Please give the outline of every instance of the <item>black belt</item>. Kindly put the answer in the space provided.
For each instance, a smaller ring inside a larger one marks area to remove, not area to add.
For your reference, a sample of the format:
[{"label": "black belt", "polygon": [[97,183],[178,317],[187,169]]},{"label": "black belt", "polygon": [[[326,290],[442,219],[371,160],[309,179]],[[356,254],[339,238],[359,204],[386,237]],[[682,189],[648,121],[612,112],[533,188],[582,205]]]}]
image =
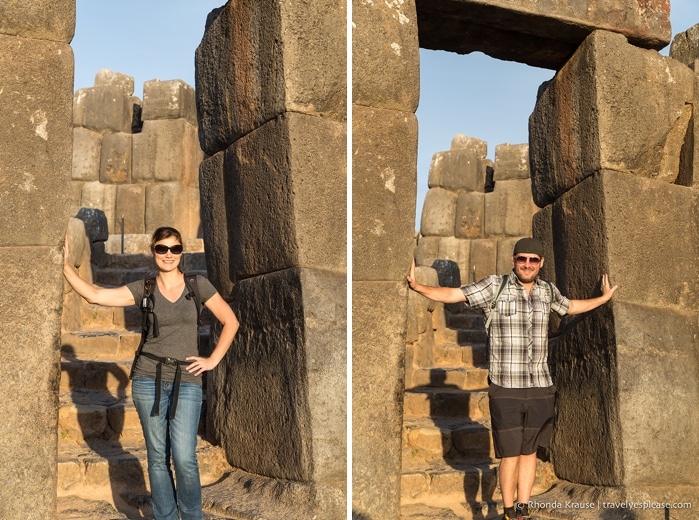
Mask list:
[{"label": "black belt", "polygon": [[173,358],[156,356],[156,355],[146,352],[141,352],[141,355],[149,358],[158,362],[156,366],[156,389],[155,402],[153,412],[154,416],[159,416],[159,406],[161,387],[161,379],[162,365],[174,366],[175,370],[174,389],[172,406],[170,412],[170,419],[175,419],[181,376],[181,366],[185,366],[191,363],[187,361],[181,361]]}]

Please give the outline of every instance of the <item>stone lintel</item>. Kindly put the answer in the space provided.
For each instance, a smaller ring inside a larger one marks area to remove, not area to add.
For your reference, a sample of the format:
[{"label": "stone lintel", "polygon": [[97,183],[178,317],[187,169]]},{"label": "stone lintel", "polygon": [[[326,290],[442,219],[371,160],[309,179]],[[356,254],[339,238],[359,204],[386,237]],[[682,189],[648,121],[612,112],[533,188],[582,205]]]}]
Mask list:
[{"label": "stone lintel", "polygon": [[515,6],[510,0],[416,0],[420,47],[437,50],[446,50],[463,54],[480,51],[495,58],[556,70],[564,64],[588,35],[598,29],[621,33],[633,44],[640,47],[659,50],[670,43],[669,0],[655,0],[643,8],[635,2],[616,0],[595,0],[591,2],[575,2],[556,0],[553,10],[549,2],[537,2],[531,7],[522,2]]}]

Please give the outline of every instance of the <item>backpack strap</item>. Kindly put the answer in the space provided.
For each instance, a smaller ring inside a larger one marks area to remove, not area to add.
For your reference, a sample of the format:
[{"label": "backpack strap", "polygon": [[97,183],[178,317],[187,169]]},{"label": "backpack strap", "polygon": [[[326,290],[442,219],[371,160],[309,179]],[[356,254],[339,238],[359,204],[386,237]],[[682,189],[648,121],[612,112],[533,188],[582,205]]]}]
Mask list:
[{"label": "backpack strap", "polygon": [[491,309],[487,319],[485,323],[485,327],[486,331],[489,331],[489,327],[492,319],[493,314],[496,310],[497,302],[507,285],[509,277],[509,275],[503,275],[501,283],[495,298],[491,304],[490,309]]},{"label": "backpack strap", "polygon": [[197,275],[192,273],[184,273],[184,279],[188,292],[185,296],[188,300],[193,298],[195,303],[197,312],[197,322],[198,326],[202,326],[201,310],[202,304],[198,286]]},{"label": "backpack strap", "polygon": [[155,277],[149,276],[144,279],[144,288],[143,295],[139,307],[142,313],[142,325],[140,342],[135,354],[131,369],[129,378],[132,379],[137,359],[140,355],[147,338],[150,328],[151,320],[153,324],[153,337],[159,336],[159,329],[157,320],[157,316],[153,311],[155,302],[153,294],[155,287],[156,281]]}]

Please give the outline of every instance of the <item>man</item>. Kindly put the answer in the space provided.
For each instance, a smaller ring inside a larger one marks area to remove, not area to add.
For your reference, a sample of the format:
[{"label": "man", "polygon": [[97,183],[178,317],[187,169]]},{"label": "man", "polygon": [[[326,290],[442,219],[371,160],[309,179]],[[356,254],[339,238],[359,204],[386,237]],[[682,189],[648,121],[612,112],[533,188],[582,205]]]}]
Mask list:
[{"label": "man", "polygon": [[[492,275],[472,284],[457,288],[424,286],[416,282],[413,262],[407,280],[411,289],[437,302],[450,303],[464,302],[472,308],[482,309],[490,320],[488,333],[490,354],[489,367],[490,386],[488,390],[492,429],[496,457],[500,459],[499,478],[505,510],[504,520],[529,519],[528,505],[535,477],[537,447],[547,447],[552,433],[555,389],[548,368],[548,327],[549,313],[553,310],[561,316],[579,314],[590,311],[609,301],[618,286],[610,287],[607,275],[602,275],[602,296],[584,300],[570,300],[563,296],[555,286],[539,278],[539,271],[544,264],[543,247],[537,239],[523,238],[516,243],[513,253],[513,269],[502,286],[502,276]],[[518,500],[516,510],[514,502],[515,492]]]}]

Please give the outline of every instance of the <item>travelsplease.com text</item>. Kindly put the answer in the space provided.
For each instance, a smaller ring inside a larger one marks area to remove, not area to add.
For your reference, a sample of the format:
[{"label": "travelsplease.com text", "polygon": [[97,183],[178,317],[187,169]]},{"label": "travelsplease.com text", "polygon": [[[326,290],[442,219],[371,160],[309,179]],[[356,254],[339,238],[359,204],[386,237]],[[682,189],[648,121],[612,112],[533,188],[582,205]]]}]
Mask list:
[{"label": "travelsplease.com text", "polygon": [[692,502],[663,502],[649,501],[635,502],[631,501],[617,502],[596,502],[554,501],[546,502],[533,500],[528,503],[531,508],[542,509],[575,509],[579,510],[592,509],[625,509],[629,510],[634,509],[688,509],[692,508]]}]

